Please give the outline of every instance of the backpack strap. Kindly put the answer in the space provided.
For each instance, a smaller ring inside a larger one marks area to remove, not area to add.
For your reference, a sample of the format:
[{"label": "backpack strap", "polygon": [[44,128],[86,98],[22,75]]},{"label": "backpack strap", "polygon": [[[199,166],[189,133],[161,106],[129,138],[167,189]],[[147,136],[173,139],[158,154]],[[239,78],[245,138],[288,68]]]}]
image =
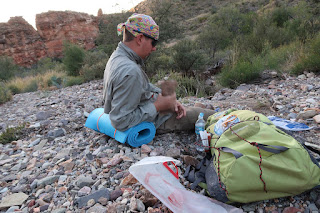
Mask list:
[{"label": "backpack strap", "polygon": [[224,152],[233,154],[236,159],[237,159],[243,156],[243,154],[233,149],[226,147],[220,147],[220,150]]},{"label": "backpack strap", "polygon": [[267,145],[258,143],[258,147],[263,150],[266,151],[276,154],[278,154],[287,150],[288,150],[288,148],[283,146],[271,145]]}]

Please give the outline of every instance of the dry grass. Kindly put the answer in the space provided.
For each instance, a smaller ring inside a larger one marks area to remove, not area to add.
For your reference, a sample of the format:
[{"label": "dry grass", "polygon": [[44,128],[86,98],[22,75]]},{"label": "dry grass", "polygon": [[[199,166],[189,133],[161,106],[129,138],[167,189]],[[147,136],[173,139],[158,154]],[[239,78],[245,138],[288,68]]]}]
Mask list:
[{"label": "dry grass", "polygon": [[57,78],[62,78],[66,76],[66,74],[61,72],[53,71],[49,71],[43,74],[39,74],[35,76],[28,76],[24,78],[18,77],[15,78],[7,82],[6,85],[7,87],[12,89],[13,87],[17,92],[25,92],[29,86],[36,83],[38,86],[38,90],[51,90],[52,88],[52,86],[50,84],[51,79],[54,75]]}]

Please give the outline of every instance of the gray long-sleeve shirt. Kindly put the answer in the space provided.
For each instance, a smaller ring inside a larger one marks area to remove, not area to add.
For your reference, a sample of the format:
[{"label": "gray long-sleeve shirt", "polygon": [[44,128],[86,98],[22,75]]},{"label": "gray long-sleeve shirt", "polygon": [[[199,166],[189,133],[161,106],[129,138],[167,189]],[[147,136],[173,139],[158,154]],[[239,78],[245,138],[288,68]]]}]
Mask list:
[{"label": "gray long-sleeve shirt", "polygon": [[117,130],[124,131],[144,121],[153,122],[156,128],[157,128],[173,114],[160,115],[157,111],[153,103],[156,99],[161,90],[152,84],[150,82],[142,68],[144,64],[143,60],[132,50],[120,41],[117,48],[110,57],[105,69],[104,76],[104,86],[103,90],[104,106],[104,112],[109,114],[112,126]]}]

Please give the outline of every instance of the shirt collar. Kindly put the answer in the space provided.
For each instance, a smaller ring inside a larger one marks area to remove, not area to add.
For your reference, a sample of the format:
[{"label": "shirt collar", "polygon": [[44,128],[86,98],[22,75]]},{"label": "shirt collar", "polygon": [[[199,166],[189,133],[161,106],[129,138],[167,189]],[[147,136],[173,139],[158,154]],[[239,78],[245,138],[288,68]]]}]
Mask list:
[{"label": "shirt collar", "polygon": [[128,55],[129,58],[136,62],[136,63],[141,65],[144,66],[144,62],[142,58],[135,53],[132,49],[127,46],[122,42],[120,41],[118,45],[119,47],[120,48],[124,50]]}]

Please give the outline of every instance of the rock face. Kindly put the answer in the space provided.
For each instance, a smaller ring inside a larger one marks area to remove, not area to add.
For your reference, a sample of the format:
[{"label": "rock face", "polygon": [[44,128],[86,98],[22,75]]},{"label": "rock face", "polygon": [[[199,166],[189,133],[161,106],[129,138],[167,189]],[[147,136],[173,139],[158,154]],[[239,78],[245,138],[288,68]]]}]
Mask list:
[{"label": "rock face", "polygon": [[38,14],[36,16],[36,23],[37,31],[21,17],[13,17],[6,23],[0,23],[0,55],[6,55],[12,57],[16,63],[21,66],[29,67],[43,57],[49,57],[58,58],[62,57],[63,41],[69,41],[79,45],[88,50],[94,48],[95,46],[94,42],[99,33],[98,22],[97,18],[84,13],[80,13],[69,11],[62,12],[60,11],[49,11],[49,12]]},{"label": "rock face", "polygon": [[16,63],[22,66],[27,66],[35,63],[41,58],[47,55],[47,51],[42,39],[36,30],[28,23],[21,17],[13,17],[6,23],[0,23],[0,55],[6,55],[12,57]]},{"label": "rock face", "polygon": [[80,45],[87,50],[91,49],[95,46],[94,42],[98,35],[99,31],[97,19],[93,16],[83,13],[71,12],[73,11],[57,12],[49,11],[49,12],[38,14],[36,16],[36,26],[39,34],[44,41],[45,45],[47,49],[48,57],[62,57],[63,42],[66,40]]}]

